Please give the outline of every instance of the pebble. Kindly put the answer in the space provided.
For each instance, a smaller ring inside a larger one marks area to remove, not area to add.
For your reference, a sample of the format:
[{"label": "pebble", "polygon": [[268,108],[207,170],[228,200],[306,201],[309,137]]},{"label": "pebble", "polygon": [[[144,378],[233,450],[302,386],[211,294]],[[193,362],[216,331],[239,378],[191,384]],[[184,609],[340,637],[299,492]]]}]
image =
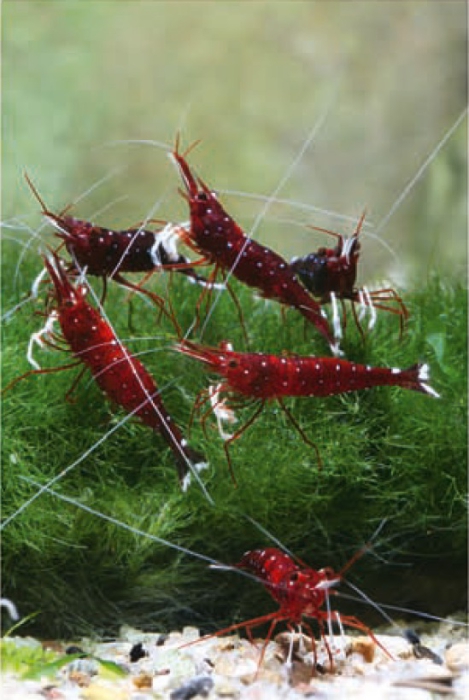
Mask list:
[{"label": "pebble", "polygon": [[202,676],[200,677],[191,679],[186,683],[170,693],[170,700],[190,700],[196,696],[207,697],[214,686],[214,680],[209,676]]},{"label": "pebble", "polygon": [[356,653],[362,656],[365,662],[370,663],[372,662],[375,656],[376,645],[372,639],[367,636],[359,636],[351,639],[351,642],[349,647],[350,653]]},{"label": "pebble", "polygon": [[[265,648],[263,664],[258,667],[262,641],[255,646],[235,635],[225,638],[215,637],[199,640],[199,631],[191,627],[165,636],[125,628],[118,641],[103,643],[81,640],[80,648],[94,659],[78,659],[67,665],[54,677],[49,676],[37,681],[23,681],[19,675],[4,670],[1,676],[1,697],[10,700],[151,700],[186,700],[208,697],[212,700],[299,700],[310,697],[314,700],[425,700],[447,695],[456,700],[461,700],[469,696],[469,643],[458,633],[453,636],[447,624],[438,631],[422,635],[422,644],[441,656],[444,664],[437,664],[430,658],[415,658],[414,649],[416,643],[394,634],[377,634],[378,646],[368,636],[346,635],[328,639],[329,648],[333,651],[334,667],[331,671],[327,651],[321,641],[316,641],[317,668],[314,664],[313,646],[308,638],[293,637],[293,659],[289,665],[284,662],[292,640],[289,634],[280,635],[279,644],[271,641]],[[111,661],[126,669],[126,676],[113,675],[95,660],[99,659]],[[41,648],[36,640],[12,637],[7,642],[19,648]],[[134,652],[132,663],[129,654],[133,648]]]},{"label": "pebble", "polygon": [[137,642],[139,643],[134,644],[131,649],[129,653],[129,658],[131,663],[134,663],[143,658],[148,654],[144,648],[142,642]]},{"label": "pebble", "polygon": [[129,696],[124,688],[117,688],[109,687],[96,683],[83,690],[80,697],[86,700],[127,700]]},{"label": "pebble", "polygon": [[445,659],[446,665],[452,672],[459,673],[469,670],[469,642],[458,642],[447,649],[445,653]]},{"label": "pebble", "polygon": [[132,678],[132,681],[136,688],[141,689],[148,688],[152,688],[153,681],[153,677],[149,674],[143,673],[139,675]]},{"label": "pebble", "polygon": [[151,686],[153,693],[160,693],[167,689],[169,686],[171,678],[170,677],[170,673],[161,673],[156,675],[152,678],[152,682]]}]

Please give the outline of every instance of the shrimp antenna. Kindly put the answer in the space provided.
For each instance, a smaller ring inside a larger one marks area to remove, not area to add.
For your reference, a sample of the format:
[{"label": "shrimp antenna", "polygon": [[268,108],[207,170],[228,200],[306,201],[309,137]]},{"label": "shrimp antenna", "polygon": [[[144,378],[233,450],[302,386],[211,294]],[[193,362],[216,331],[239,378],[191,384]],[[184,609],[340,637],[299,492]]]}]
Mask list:
[{"label": "shrimp antenna", "polygon": [[[332,210],[306,203],[300,202],[286,198],[276,197],[272,199],[272,196],[232,189],[218,188],[217,191],[219,194],[233,196],[256,201],[267,201],[271,200],[271,204],[284,204],[293,209],[321,214],[334,219],[348,223],[356,223],[356,216],[345,215]],[[301,227],[309,226],[302,221],[278,218],[273,218],[273,220]],[[373,225],[371,221],[364,221],[364,229],[370,229]],[[367,231],[366,236],[371,235]]]},{"label": "shrimp antenna", "polygon": [[389,604],[377,603],[371,599],[362,591],[348,581],[343,581],[351,588],[356,591],[359,597],[350,595],[339,591],[336,595],[345,600],[349,600],[360,603],[370,605],[376,609],[384,618],[403,634],[402,629],[391,619],[387,615],[384,610],[389,610],[416,615],[424,619],[440,622],[446,622],[452,625],[465,628],[469,627],[469,623],[451,618],[443,618],[439,616],[409,608]]},{"label": "shrimp antenna", "polygon": [[[78,196],[60,212],[58,216],[62,216],[83,199],[85,198],[104,183],[117,175],[127,169],[127,166],[120,166],[115,168],[114,168],[105,175],[97,180],[87,189]],[[41,206],[43,213],[47,215],[52,215],[31,179],[25,170],[24,176],[31,190]]]},{"label": "shrimp antenna", "polygon": [[[4,529],[7,525],[23,512],[39,497],[46,491],[51,491],[50,487],[58,482],[80,464],[114,433],[124,425],[133,415],[133,413],[129,413],[122,418],[118,423],[110,428],[107,433],[100,438],[91,446],[86,450],[73,462],[57,474],[44,485],[37,484],[31,480],[25,479],[39,487],[39,490],[19,507],[16,511],[6,518],[0,525],[0,531]],[[60,496],[54,492],[56,496]],[[137,407],[137,410],[141,407]]]},{"label": "shrimp antenna", "polygon": [[201,554],[157,536],[134,527],[123,522],[113,517],[95,509],[70,497],[63,495],[52,489],[50,484],[42,485],[31,478],[20,475],[20,479],[32,485],[40,488],[41,492],[47,492],[52,495],[61,500],[77,507],[90,514],[100,518],[130,532],[147,538],[158,543],[180,552],[194,557],[212,564],[218,564],[217,561],[205,555]]},{"label": "shrimp antenna", "polygon": [[274,543],[283,551],[287,554],[293,559],[297,561],[301,566],[307,566],[307,564],[300,559],[294,554],[277,538],[268,530],[261,525],[261,524],[251,517],[249,515],[243,514],[243,517],[249,521],[250,523],[270,540]]},{"label": "shrimp antenna", "polygon": [[[181,154],[183,158],[187,158],[187,157],[203,140],[199,138],[191,143],[182,154]],[[179,153],[179,148],[181,139],[181,135],[180,131],[177,131],[175,139],[175,145],[174,150]]]},{"label": "shrimp antenna", "polygon": [[342,578],[344,573],[348,570],[363,556],[372,548],[374,542],[387,522],[388,518],[384,518],[379,524],[377,528],[368,542],[355,553],[338,573],[338,576]]},{"label": "shrimp antenna", "polygon": [[387,213],[380,222],[376,229],[376,234],[378,234],[386,225],[396,210],[411,190],[422,174],[438,153],[456,130],[467,114],[468,108],[466,107],[440,141],[431,152],[405,187]]},{"label": "shrimp antenna", "polygon": [[40,195],[37,189],[26,171],[24,171],[24,177],[27,183],[33,194],[38,201],[41,206],[43,214],[49,211],[44,201]]},{"label": "shrimp antenna", "polygon": [[[262,582],[262,579],[247,571],[228,565],[226,565],[208,556],[197,552],[145,531],[139,529],[120,520],[95,509],[73,498],[60,493],[51,488],[51,483],[42,485],[34,480],[26,476],[20,475],[20,479],[40,489],[41,493],[45,492],[96,517],[111,523],[117,527],[146,538],[180,552],[206,562],[210,565],[210,568],[222,570],[230,570],[248,579],[258,582]],[[0,526],[0,530],[6,522]]]},{"label": "shrimp antenna", "polygon": [[168,144],[157,140],[151,139],[121,139],[115,140],[107,141],[100,145],[95,147],[95,149],[99,149],[104,147],[122,145],[129,144],[150,145],[160,149],[166,151],[170,148]]}]

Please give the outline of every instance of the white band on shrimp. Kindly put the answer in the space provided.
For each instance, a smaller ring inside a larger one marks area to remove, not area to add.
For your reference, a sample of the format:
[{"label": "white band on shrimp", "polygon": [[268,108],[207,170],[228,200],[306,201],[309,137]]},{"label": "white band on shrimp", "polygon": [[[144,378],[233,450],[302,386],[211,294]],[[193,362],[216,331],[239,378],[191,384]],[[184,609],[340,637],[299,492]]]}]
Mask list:
[{"label": "white band on shrimp", "polygon": [[44,327],[39,331],[32,333],[28,344],[27,359],[30,365],[35,369],[40,370],[41,368],[39,364],[33,359],[33,352],[34,344],[37,344],[39,347],[44,348],[44,343],[41,337],[52,335],[54,323],[58,320],[58,313],[54,309],[47,318]]},{"label": "white band on shrimp", "polygon": [[344,640],[345,638],[345,631],[343,626],[341,617],[339,611],[335,611],[336,619],[339,628],[341,639]]},{"label": "white band on shrimp", "polygon": [[436,398],[440,398],[440,394],[439,394],[430,386],[426,383],[429,381],[429,365],[426,363],[424,363],[419,370],[418,378],[422,388],[423,388],[426,393]]},{"label": "white band on shrimp", "polygon": [[[288,670],[291,669],[293,661],[294,642],[295,640],[294,633],[290,631],[289,636],[290,636],[290,640],[287,658],[286,657],[285,664],[285,665]],[[300,634],[301,635],[301,627],[300,625],[299,630],[300,628]],[[300,636],[300,641],[302,637]]]},{"label": "white band on shrimp", "polygon": [[374,305],[369,291],[367,287],[364,287],[363,290],[365,296],[366,304],[369,308],[370,314],[370,319],[368,325],[368,329],[371,330],[374,326],[376,322],[377,318],[377,314],[376,309]]},{"label": "white band on shrimp", "polygon": [[237,422],[237,419],[233,410],[227,406],[226,399],[220,399],[220,389],[223,384],[219,383],[218,384],[209,386],[208,391],[210,401],[212,409],[217,421],[217,425],[220,436],[224,441],[228,440],[232,438],[232,434],[226,433],[223,428],[222,422],[226,422],[233,424]]},{"label": "white band on shrimp", "polygon": [[347,264],[350,264],[350,254],[354,244],[355,244],[356,240],[356,236],[353,236],[346,238],[343,243],[342,254],[345,258]]},{"label": "white band on shrimp", "polygon": [[68,230],[62,226],[60,224],[56,217],[55,217],[50,214],[44,213],[44,217],[54,228],[70,237],[70,230]]},{"label": "white band on shrimp", "polygon": [[360,306],[360,310],[358,316],[358,321],[362,321],[366,313],[366,306],[364,293],[362,289],[358,289],[358,297]]},{"label": "white band on shrimp", "polygon": [[369,291],[366,286],[361,289],[358,292],[359,301],[360,305],[360,310],[358,318],[360,322],[364,317],[369,308],[370,319],[368,325],[368,329],[371,330],[374,326],[376,322],[377,316],[376,309],[374,305]]},{"label": "white band on shrimp", "polygon": [[150,256],[155,268],[163,265],[159,253],[160,246],[163,248],[170,262],[179,262],[179,254],[177,248],[177,240],[179,236],[178,231],[184,226],[169,223],[157,234],[155,234],[155,241],[150,250]]},{"label": "white band on shrimp", "polygon": [[338,307],[336,294],[333,292],[331,292],[330,295],[332,310],[332,320],[334,332],[334,336],[336,340],[340,340],[342,337],[342,330],[339,311]]},{"label": "white band on shrimp", "polygon": [[[215,290],[219,290],[223,291],[226,290],[226,283],[214,283],[206,281],[200,278],[195,278],[188,275],[187,279],[189,283],[198,285],[205,288]],[[190,262],[187,258],[187,264],[191,265]]]},{"label": "white band on shrimp", "polygon": [[[150,257],[155,267],[162,267],[163,265],[160,255],[161,247],[167,256],[168,263],[179,264],[181,263],[190,265],[190,260],[179,254],[177,247],[177,241],[180,237],[181,231],[190,231],[190,222],[187,221],[180,224],[176,224],[168,223],[159,233],[155,235],[155,241],[150,250]],[[223,283],[211,283],[199,278],[188,277],[189,282],[195,284],[211,289],[220,290],[225,290],[227,286]]]},{"label": "white band on shrimp", "polygon": [[181,484],[181,488],[183,492],[186,492],[191,483],[192,479],[192,473],[198,474],[204,469],[208,468],[209,464],[208,462],[202,462],[194,463],[190,462],[190,469],[184,477]]}]

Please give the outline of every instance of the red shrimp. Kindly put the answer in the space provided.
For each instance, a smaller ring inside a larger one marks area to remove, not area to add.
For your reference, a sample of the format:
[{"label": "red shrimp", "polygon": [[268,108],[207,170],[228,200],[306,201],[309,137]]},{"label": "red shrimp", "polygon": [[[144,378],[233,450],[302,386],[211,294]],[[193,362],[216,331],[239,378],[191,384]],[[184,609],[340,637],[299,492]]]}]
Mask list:
[{"label": "red shrimp", "polygon": [[[42,345],[42,337],[58,340],[52,332],[53,322],[58,320],[63,337],[75,358],[89,368],[97,384],[110,401],[121,407],[128,413],[134,414],[146,425],[156,432],[161,433],[174,453],[178,475],[183,491],[190,484],[191,472],[197,475],[199,471],[207,466],[203,456],[190,447],[179,429],[170,416],[161,399],[156,383],[140,361],[122,344],[109,324],[96,309],[85,301],[86,286],[82,285],[72,286],[59,257],[54,253],[49,257],[44,257],[44,262],[54,288],[56,303],[43,330],[32,336],[28,356],[31,362],[31,350],[33,342]],[[34,362],[36,369],[28,374],[36,374],[49,371],[40,369]]]},{"label": "red shrimp", "polygon": [[251,287],[258,289],[263,297],[297,309],[327,340],[334,354],[338,354],[339,350],[327,320],[323,314],[320,306],[300,282],[291,266],[276,252],[246,236],[240,227],[228,214],[220,203],[216,194],[199,178],[194,176],[184,156],[179,153],[179,140],[171,156],[177,165],[186,189],[183,195],[188,200],[190,211],[190,229],[181,231],[183,241],[196,252],[204,257],[207,262],[215,265],[214,277],[218,270],[232,274],[240,281]]},{"label": "red shrimp", "polygon": [[333,304],[333,324],[336,337],[341,337],[341,328],[337,310],[337,298],[342,302],[345,326],[346,320],[344,300],[350,300],[355,321],[362,336],[363,331],[355,305],[360,304],[364,310],[367,306],[371,312],[369,328],[373,327],[375,320],[374,308],[380,309],[399,315],[402,332],[409,314],[400,296],[391,288],[372,290],[356,287],[357,265],[360,254],[360,243],[358,239],[365,216],[364,212],[353,235],[348,238],[329,230],[316,227],[311,228],[337,237],[337,245],[333,248],[320,247],[317,251],[302,257],[295,257],[290,262],[290,266],[307,289],[318,299],[320,304]]},{"label": "red shrimp", "polygon": [[[343,578],[343,573],[366,551],[366,547],[355,554],[339,573],[328,567],[316,571],[299,560],[295,561],[292,557],[278,548],[269,547],[264,549],[247,551],[234,567],[248,572],[261,582],[279,606],[278,610],[247,621],[235,624],[206,637],[221,636],[238,629],[245,629],[251,642],[253,629],[269,621],[270,623],[258,662],[258,671],[262,663],[266,648],[277,625],[281,622],[286,622],[289,631],[293,633],[295,628],[305,627],[312,640],[315,663],[317,663],[316,647],[313,630],[305,619],[315,619],[328,656],[331,671],[334,667],[333,654],[326,636],[326,625],[331,636],[331,624],[335,622],[341,629],[343,625],[365,632],[391,659],[390,654],[375,636],[371,629],[354,616],[343,615],[331,610],[328,601],[329,596],[336,593],[333,589]],[[234,568],[221,565],[212,565],[211,568],[218,569]]]},{"label": "red shrimp", "polygon": [[[322,397],[379,386],[395,386],[420,392],[436,397],[440,396],[428,385],[429,369],[427,364],[416,364],[407,369],[376,367],[359,364],[338,358],[306,356],[281,356],[259,353],[236,353],[227,341],[220,343],[220,348],[207,347],[186,340],[176,345],[176,350],[205,364],[212,371],[222,376],[222,381],[208,395],[220,428],[221,421],[228,420],[234,422],[234,415],[219,396],[223,391],[238,405],[253,400],[259,404],[256,410],[246,423],[232,435],[220,433],[224,440],[224,448],[232,475],[231,461],[228,450],[230,443],[237,439],[257,418],[268,400],[276,400],[307,444],[315,448],[319,464],[321,463],[317,447],[307,437],[283,402],[284,396],[302,397],[315,396]],[[196,406],[200,406],[206,400],[205,396]]]},{"label": "red shrimp", "polygon": [[87,274],[102,277],[104,286],[109,278],[124,286],[147,295],[160,307],[164,306],[164,301],[157,295],[129,282],[121,273],[136,273],[141,272],[150,273],[165,269],[170,271],[174,270],[185,275],[193,282],[204,286],[208,284],[207,279],[196,273],[189,259],[179,253],[176,244],[181,226],[169,223],[161,230],[156,232],[141,228],[133,228],[118,231],[98,226],[85,220],[81,220],[65,214],[66,210],[58,215],[48,209],[27,174],[24,174],[28,184],[41,206],[43,214],[56,229],[58,237],[63,240],[66,248],[73,261],[70,269],[86,270]]}]

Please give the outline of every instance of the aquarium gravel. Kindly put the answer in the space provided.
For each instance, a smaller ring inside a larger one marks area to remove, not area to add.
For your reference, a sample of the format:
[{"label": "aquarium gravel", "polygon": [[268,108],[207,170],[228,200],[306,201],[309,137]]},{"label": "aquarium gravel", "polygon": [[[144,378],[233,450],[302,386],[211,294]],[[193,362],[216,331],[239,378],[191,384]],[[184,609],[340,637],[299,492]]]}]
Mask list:
[{"label": "aquarium gravel", "polygon": [[469,691],[469,645],[460,628],[447,621],[417,636],[414,632],[408,634],[408,639],[386,630],[376,636],[389,655],[364,635],[340,635],[328,640],[335,660],[332,670],[322,644],[316,641],[316,667],[314,661],[310,638],[294,639],[292,663],[284,663],[290,644],[289,633],[282,633],[267,645],[263,662],[259,667],[259,657],[263,639],[252,643],[235,635],[200,639],[198,630],[190,627],[169,634],[147,633],[131,628],[123,628],[117,640],[95,641],[85,639],[73,644],[40,642],[32,638],[5,638],[2,642],[3,669],[2,676],[2,697],[11,700],[70,700],[74,699],[97,700],[186,700],[199,697],[257,700],[317,697],[326,699],[349,698],[392,700],[416,700],[444,696],[464,699]]}]

